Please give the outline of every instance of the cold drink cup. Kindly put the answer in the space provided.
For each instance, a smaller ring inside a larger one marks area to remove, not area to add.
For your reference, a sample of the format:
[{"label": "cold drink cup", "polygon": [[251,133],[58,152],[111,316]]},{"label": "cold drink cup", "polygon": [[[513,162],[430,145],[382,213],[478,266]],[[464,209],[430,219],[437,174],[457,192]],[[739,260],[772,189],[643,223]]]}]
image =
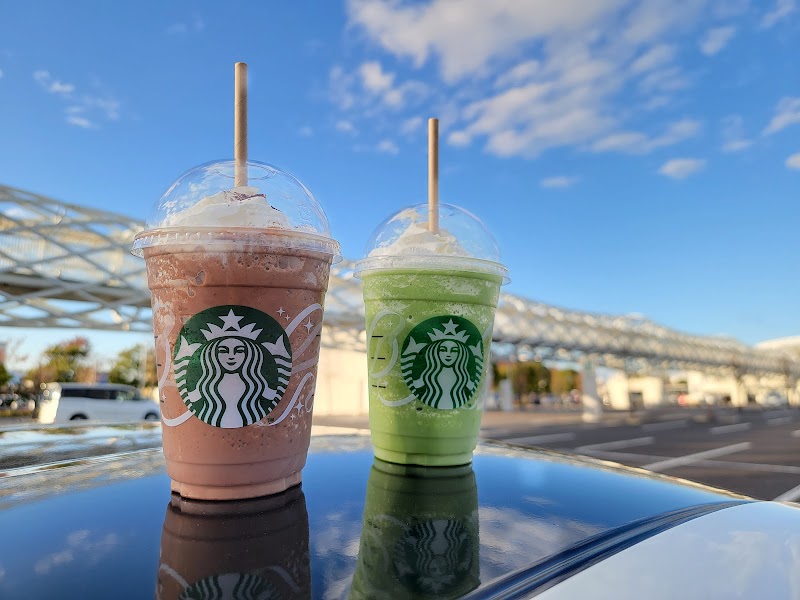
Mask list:
[{"label": "cold drink cup", "polygon": [[311,598],[308,514],[302,489],[298,485],[283,493],[264,498],[221,503],[187,500],[174,493],[167,508],[162,534],[156,596],[157,600],[273,598],[304,600]]},{"label": "cold drink cup", "polygon": [[479,586],[479,535],[477,489],[471,465],[458,467],[434,468],[394,465],[376,459],[369,477],[359,552],[349,600],[412,600],[434,598],[445,600],[460,597]]},{"label": "cold drink cup", "polygon": [[151,294],[163,429],[163,448],[173,490],[186,497],[207,500],[251,498],[280,492],[300,482],[309,442],[324,299],[331,262],[338,253],[338,244],[330,238],[326,217],[309,191],[293,177],[265,164],[249,162],[250,186],[233,188],[233,161],[200,166],[181,177],[159,201],[145,231],[137,236],[133,250],[145,257]]},{"label": "cold drink cup", "polygon": [[426,205],[410,208],[389,219],[376,230],[368,249],[368,256],[357,263],[357,273],[362,277],[366,320],[370,428],[376,457],[392,463],[431,466],[461,465],[470,463],[480,427],[493,324],[501,285],[506,279],[506,270],[500,262],[496,242],[476,217],[460,208],[445,204],[440,206],[440,231],[434,234],[425,229]]}]

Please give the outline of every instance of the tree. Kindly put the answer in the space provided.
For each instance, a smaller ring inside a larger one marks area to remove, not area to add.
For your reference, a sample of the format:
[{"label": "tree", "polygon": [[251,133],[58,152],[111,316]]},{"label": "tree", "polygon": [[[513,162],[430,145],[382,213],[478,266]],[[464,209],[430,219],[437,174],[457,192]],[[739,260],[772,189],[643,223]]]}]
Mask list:
[{"label": "tree", "polygon": [[29,371],[28,378],[37,383],[56,381],[61,382],[70,382],[85,378],[80,375],[88,376],[91,371],[85,363],[90,351],[90,345],[87,338],[81,336],[56,344],[45,349],[39,366]]},{"label": "tree", "polygon": [[153,350],[149,349],[146,353],[145,361],[145,376],[143,382],[142,373],[142,367],[143,349],[141,345],[137,345],[122,351],[118,355],[112,368],[109,374],[109,381],[112,383],[118,383],[130,385],[137,387],[153,387],[157,385],[157,378],[155,364],[155,358]]},{"label": "tree", "polygon": [[10,382],[12,378],[12,374],[7,370],[4,363],[0,363],[0,388],[4,387]]}]

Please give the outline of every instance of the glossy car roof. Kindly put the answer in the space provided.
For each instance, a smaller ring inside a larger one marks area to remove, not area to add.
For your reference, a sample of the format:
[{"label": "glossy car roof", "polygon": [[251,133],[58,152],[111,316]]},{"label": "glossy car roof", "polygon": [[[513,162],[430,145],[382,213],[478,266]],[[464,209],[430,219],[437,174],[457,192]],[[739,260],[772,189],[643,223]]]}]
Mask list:
[{"label": "glossy car roof", "polygon": [[397,598],[516,597],[509,590],[541,590],[654,534],[694,518],[748,501],[739,496],[603,462],[578,459],[555,453],[484,444],[477,449],[473,466],[449,469],[401,467],[373,461],[368,435],[314,435],[301,487],[271,498],[229,503],[191,502],[171,495],[160,448],[6,471],[0,482],[0,598],[79,597],[84,598],[203,597],[204,591],[246,589],[293,598]]}]

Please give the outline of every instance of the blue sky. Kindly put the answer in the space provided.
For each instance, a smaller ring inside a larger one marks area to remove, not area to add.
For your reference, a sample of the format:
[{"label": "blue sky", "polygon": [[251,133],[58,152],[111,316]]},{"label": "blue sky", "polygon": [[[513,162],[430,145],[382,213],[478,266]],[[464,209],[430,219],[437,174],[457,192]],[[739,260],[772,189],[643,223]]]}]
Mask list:
[{"label": "blue sky", "polygon": [[[441,198],[477,213],[497,235],[513,281],[506,290],[557,305],[598,312],[640,313],[660,323],[695,334],[730,334],[748,343],[800,333],[798,210],[800,187],[800,8],[794,0],[631,0],[401,1],[361,0],[297,3],[147,1],[132,3],[64,2],[6,3],[0,17],[0,183],[144,219],[152,202],[188,167],[232,154],[232,81],[234,61],[247,61],[250,75],[250,156],[289,170],[309,186],[328,212],[333,232],[347,257],[359,257],[372,228],[392,211],[426,199],[425,119],[441,118]],[[97,347],[117,349],[141,338],[102,335]],[[31,340],[69,337],[70,332],[49,332]],[[2,336],[20,337],[22,332],[4,329]]]}]

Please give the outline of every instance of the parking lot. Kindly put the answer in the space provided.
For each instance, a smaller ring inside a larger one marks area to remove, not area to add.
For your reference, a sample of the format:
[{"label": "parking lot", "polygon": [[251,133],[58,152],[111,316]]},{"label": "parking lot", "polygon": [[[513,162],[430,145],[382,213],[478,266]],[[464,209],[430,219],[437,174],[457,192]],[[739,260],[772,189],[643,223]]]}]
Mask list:
[{"label": "parking lot", "polygon": [[508,413],[488,413],[484,421],[483,438],[526,446],[541,447],[603,459],[735,491],[761,499],[800,500],[800,411],[792,409],[778,410],[748,410],[718,409],[706,411],[682,409],[663,409],[636,416],[624,415],[606,415],[602,423],[588,424],[562,418],[562,422],[537,417],[534,413],[514,413],[514,418],[507,418]]},{"label": "parking lot", "polygon": [[[742,493],[760,499],[800,500],[800,409],[773,410],[751,409],[739,410],[728,408],[699,409],[665,407],[632,413],[607,411],[601,423],[582,423],[580,411],[549,411],[536,410],[513,412],[490,411],[484,414],[481,435],[483,439],[582,455],[644,469]],[[368,429],[367,417],[314,416],[315,424]]]}]

